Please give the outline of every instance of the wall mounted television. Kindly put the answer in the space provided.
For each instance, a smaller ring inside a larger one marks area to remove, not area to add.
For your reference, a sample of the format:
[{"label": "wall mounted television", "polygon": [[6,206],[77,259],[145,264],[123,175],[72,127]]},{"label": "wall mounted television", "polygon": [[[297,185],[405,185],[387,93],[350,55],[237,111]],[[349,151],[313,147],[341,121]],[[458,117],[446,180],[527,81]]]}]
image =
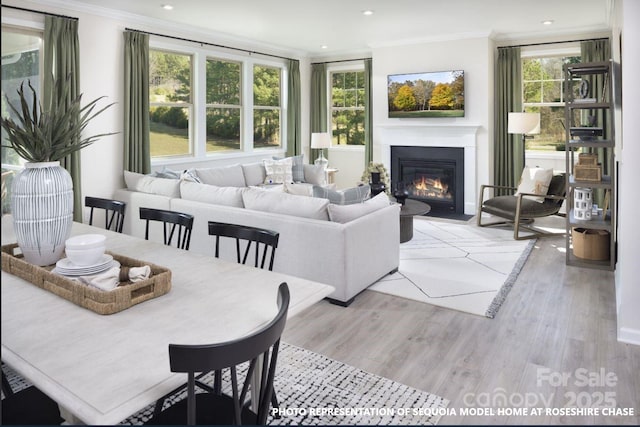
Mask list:
[{"label": "wall mounted television", "polygon": [[464,71],[460,70],[429,72],[388,75],[388,118],[414,118],[437,117],[443,118],[454,117],[464,117]]}]

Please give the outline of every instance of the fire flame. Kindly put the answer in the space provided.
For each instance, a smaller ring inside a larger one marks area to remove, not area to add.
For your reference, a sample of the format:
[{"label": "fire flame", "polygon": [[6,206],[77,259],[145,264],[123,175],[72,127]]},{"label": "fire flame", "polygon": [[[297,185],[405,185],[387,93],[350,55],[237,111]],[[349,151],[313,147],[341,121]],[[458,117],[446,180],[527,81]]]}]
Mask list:
[{"label": "fire flame", "polygon": [[414,183],[413,194],[424,197],[441,198],[452,198],[452,195],[448,191],[448,185],[443,183],[439,178],[432,179],[422,176],[421,179],[415,182]]}]

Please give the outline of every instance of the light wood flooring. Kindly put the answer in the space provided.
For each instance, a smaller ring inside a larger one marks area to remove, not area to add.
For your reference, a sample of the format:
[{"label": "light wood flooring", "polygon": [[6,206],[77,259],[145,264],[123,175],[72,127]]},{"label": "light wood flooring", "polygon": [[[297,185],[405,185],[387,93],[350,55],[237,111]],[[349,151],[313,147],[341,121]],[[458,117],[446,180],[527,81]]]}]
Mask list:
[{"label": "light wood flooring", "polygon": [[[640,425],[640,347],[616,341],[616,321],[614,277],[612,272],[565,266],[564,237],[540,238],[496,318],[490,319],[370,291],[362,292],[350,307],[344,308],[322,301],[289,321],[283,337],[284,341],[314,351],[364,370],[449,399],[457,414],[442,417],[439,424],[509,424]],[[521,399],[526,399],[536,407],[563,408],[574,397],[584,404],[605,397],[614,398],[618,408],[634,408],[635,416],[569,416],[547,415],[535,416],[461,416],[460,408],[500,407],[484,401],[506,396],[511,402],[507,407],[522,407]],[[583,386],[582,381],[585,374],[591,378],[602,370],[609,375],[610,385]],[[555,387],[543,378],[545,372],[553,376],[570,375],[563,385]]]}]

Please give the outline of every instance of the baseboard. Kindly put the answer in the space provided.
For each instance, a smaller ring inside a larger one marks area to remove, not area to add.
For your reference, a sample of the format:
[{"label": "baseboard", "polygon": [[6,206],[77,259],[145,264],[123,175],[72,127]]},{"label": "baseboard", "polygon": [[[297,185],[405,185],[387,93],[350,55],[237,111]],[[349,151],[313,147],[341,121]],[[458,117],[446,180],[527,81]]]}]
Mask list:
[{"label": "baseboard", "polygon": [[640,346],[640,330],[628,328],[622,328],[618,329],[618,341],[626,343]]}]

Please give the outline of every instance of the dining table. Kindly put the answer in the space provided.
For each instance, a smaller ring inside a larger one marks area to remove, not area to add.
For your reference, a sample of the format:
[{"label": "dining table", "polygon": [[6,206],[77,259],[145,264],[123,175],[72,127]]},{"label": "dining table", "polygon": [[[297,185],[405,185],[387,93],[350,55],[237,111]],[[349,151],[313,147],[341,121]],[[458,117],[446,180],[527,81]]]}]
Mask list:
[{"label": "dining table", "polygon": [[[101,315],[36,286],[21,278],[2,271],[1,294],[1,360],[57,402],[65,419],[72,424],[108,425],[116,424],[152,403],[185,382],[186,376],[169,371],[168,344],[209,344],[238,339],[266,325],[277,313],[277,288],[283,281],[288,284],[291,296],[288,317],[294,316],[332,293],[332,286],[292,276],[218,259],[213,256],[213,239],[211,255],[196,253],[77,222],[72,227],[72,235],[100,233],[106,235],[106,251],[159,265],[171,270],[171,288],[168,293],[132,306],[114,314]],[[9,214],[2,217],[2,246],[15,242],[12,219]]]}]

